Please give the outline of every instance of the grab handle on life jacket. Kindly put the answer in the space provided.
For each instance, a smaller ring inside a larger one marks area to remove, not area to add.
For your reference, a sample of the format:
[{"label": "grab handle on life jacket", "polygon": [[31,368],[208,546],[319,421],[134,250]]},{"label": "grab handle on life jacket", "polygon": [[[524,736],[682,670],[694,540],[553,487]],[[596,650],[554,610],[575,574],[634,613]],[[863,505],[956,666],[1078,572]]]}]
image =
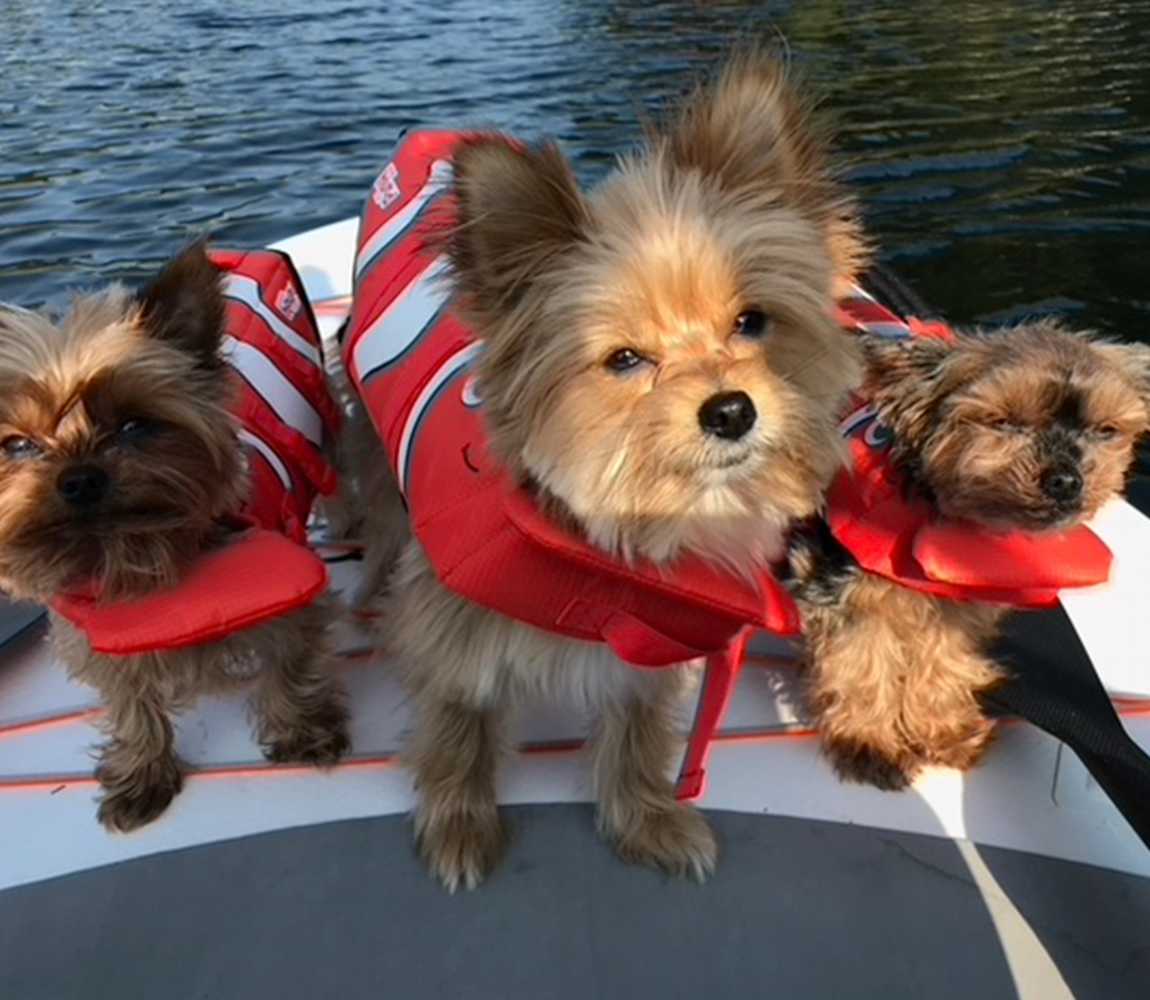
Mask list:
[{"label": "grab handle on life jacket", "polygon": [[752,630],[745,629],[732,639],[726,649],[708,656],[700,695],[685,754],[676,785],[676,798],[682,801],[692,801],[704,794],[706,782],[706,758],[717,729],[732,695],[745,658],[745,651]]}]

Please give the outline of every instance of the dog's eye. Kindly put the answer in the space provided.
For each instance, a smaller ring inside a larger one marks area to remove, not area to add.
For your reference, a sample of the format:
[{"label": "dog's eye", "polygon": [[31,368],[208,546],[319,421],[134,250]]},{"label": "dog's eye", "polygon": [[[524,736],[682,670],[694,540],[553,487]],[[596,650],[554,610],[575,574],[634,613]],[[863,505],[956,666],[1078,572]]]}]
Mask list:
[{"label": "dog's eye", "polygon": [[43,453],[43,449],[39,443],[28,437],[15,435],[5,438],[0,444],[0,448],[9,460],[20,460],[38,457]]},{"label": "dog's eye", "polygon": [[121,422],[116,432],[118,440],[129,442],[137,441],[147,436],[157,428],[155,423],[143,418],[130,418]]},{"label": "dog's eye", "polygon": [[1100,437],[1109,439],[1115,437],[1119,432],[1119,428],[1114,423],[1104,423],[1096,427],[1095,430]]},{"label": "dog's eye", "polygon": [[635,351],[629,348],[622,348],[614,351],[607,357],[604,363],[606,368],[619,373],[629,371],[642,364],[646,359]]},{"label": "dog's eye", "polygon": [[735,333],[744,336],[755,339],[761,338],[767,334],[770,325],[769,318],[759,309],[750,309],[742,312],[736,317],[734,328]]},{"label": "dog's eye", "polygon": [[997,418],[991,422],[991,427],[996,430],[1004,432],[1009,432],[1017,430],[1017,425],[1008,418]]}]

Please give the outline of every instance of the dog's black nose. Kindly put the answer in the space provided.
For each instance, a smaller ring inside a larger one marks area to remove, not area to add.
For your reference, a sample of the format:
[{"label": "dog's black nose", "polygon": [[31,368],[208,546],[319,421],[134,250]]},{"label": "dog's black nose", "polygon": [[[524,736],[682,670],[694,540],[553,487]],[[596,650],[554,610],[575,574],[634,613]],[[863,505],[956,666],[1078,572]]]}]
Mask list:
[{"label": "dog's black nose", "polygon": [[712,396],[703,403],[698,412],[698,417],[700,425],[706,433],[730,440],[736,440],[744,436],[754,424],[756,419],[756,410],[750,397],[742,391],[719,393]]},{"label": "dog's black nose", "polygon": [[77,465],[66,469],[57,477],[57,491],[66,502],[77,507],[88,507],[97,503],[106,495],[109,484],[109,477],[101,467],[90,465]]},{"label": "dog's black nose", "polygon": [[1058,467],[1047,470],[1041,477],[1041,488],[1046,495],[1060,505],[1068,505],[1077,501],[1081,495],[1083,484],[1082,477],[1076,469],[1063,467]]}]

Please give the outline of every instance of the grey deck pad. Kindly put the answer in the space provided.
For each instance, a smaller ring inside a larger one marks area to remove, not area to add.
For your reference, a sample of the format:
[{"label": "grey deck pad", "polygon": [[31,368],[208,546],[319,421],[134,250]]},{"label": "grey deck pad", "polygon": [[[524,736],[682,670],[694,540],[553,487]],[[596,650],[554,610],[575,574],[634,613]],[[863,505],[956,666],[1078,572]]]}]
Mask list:
[{"label": "grey deck pad", "polygon": [[[450,897],[428,878],[413,856],[407,822],[395,816],[282,831],[150,857],[0,892],[0,995],[6,1000],[211,1000],[410,998],[586,998],[863,997],[998,998],[1018,995],[987,906],[955,844],[947,840],[812,821],[730,813],[711,813],[725,855],[718,874],[702,888],[622,865],[597,838],[587,806],[536,806],[507,809],[515,838],[502,868],[477,892]],[[1040,939],[1076,998],[1145,998],[1150,975],[1150,880],[1012,851],[980,848],[981,858]]]}]

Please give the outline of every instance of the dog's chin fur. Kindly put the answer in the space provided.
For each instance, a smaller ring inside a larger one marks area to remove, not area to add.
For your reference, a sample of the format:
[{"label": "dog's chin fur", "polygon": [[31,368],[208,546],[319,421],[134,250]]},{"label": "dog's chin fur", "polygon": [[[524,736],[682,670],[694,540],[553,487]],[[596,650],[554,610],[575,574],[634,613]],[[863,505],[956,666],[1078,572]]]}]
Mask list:
[{"label": "dog's chin fur", "polygon": [[[836,326],[831,312],[835,275],[850,274],[865,255],[849,202],[835,184],[805,111],[774,63],[746,56],[735,61],[713,90],[698,96],[596,189],[583,194],[558,150],[550,145],[528,150],[498,136],[476,136],[462,146],[455,163],[459,223],[449,243],[460,306],[486,345],[477,370],[493,452],[523,480],[534,485],[597,545],[618,556],[668,562],[688,551],[749,572],[780,555],[786,525],[815,511],[842,455],[836,421],[839,408],[861,375],[854,341]],[[734,442],[703,433],[699,407],[716,392],[746,392],[758,416],[749,433]],[[735,332],[738,315],[757,309],[768,317],[766,333],[756,339]],[[604,365],[607,357],[628,348],[645,360],[622,374]]]},{"label": "dog's chin fur", "polygon": [[[109,600],[137,597],[178,582],[187,566],[223,533],[219,517],[237,512],[247,492],[246,468],[231,414],[232,374],[219,357],[226,313],[219,274],[198,243],[181,254],[137,297],[118,287],[79,298],[59,323],[32,312],[0,311],[0,585],[16,596],[45,600],[74,589]],[[99,654],[70,622],[53,614],[52,643],[73,677],[100,690],[107,734],[96,771],[103,792],[98,819],[112,831],[130,831],[160,816],[182,785],[182,765],[175,753],[170,715],[199,694],[256,678],[254,713],[258,737],[270,759],[332,764],[347,748],[346,713],[328,661],[328,629],[334,609],[320,601],[213,642],[123,656]],[[78,466],[99,469],[107,478],[108,489],[100,501],[79,507],[60,496],[59,475]],[[13,447],[18,439],[34,442],[34,449]]]},{"label": "dog's chin fur", "polygon": [[[181,305],[147,298],[165,294],[161,289],[137,300],[119,287],[78,299],[59,323],[35,313],[0,313],[0,442],[21,438],[35,442],[36,453],[22,456],[0,449],[0,580],[14,595],[44,600],[66,589],[93,588],[107,598],[131,597],[175,582],[216,531],[215,518],[237,509],[247,484],[234,424],[227,410],[231,385],[216,356],[220,332],[204,333],[201,325],[222,323],[222,298],[215,315],[202,319],[166,315]],[[80,466],[96,467],[108,476],[109,486],[104,500],[81,509],[64,501],[57,486],[60,474]],[[219,281],[214,272],[199,279]]]}]

